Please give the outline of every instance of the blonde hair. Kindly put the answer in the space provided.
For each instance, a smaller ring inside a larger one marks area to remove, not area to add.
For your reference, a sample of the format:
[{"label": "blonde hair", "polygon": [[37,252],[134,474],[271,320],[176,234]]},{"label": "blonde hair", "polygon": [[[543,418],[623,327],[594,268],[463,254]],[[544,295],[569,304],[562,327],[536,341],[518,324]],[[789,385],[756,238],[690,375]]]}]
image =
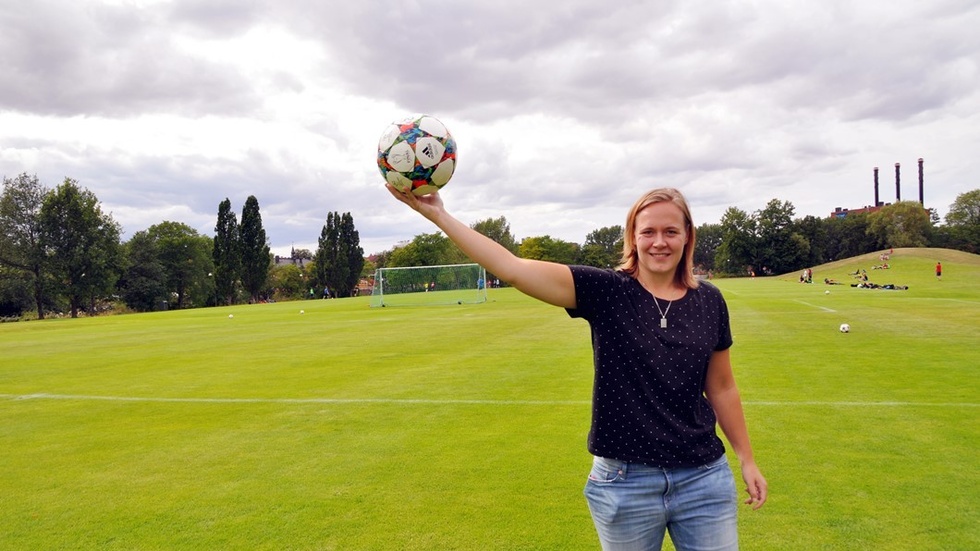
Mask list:
[{"label": "blonde hair", "polygon": [[636,219],[640,211],[652,204],[663,202],[670,202],[679,207],[683,214],[688,238],[684,248],[681,262],[677,266],[675,274],[675,282],[684,288],[693,289],[697,288],[699,283],[694,274],[694,251],[696,239],[696,231],[687,201],[679,190],[672,188],[660,188],[649,191],[637,200],[628,213],[623,238],[623,251],[621,260],[617,269],[630,275],[635,278],[638,266],[638,253],[636,243]]}]

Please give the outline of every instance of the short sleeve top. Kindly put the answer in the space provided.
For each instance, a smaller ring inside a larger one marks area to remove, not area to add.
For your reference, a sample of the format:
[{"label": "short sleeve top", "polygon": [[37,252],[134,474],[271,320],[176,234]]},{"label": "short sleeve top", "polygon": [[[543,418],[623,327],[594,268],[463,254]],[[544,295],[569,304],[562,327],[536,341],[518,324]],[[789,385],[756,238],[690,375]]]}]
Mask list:
[{"label": "short sleeve top", "polygon": [[703,394],[710,355],[733,345],[727,306],[717,287],[705,282],[670,304],[666,328],[661,327],[661,313],[669,303],[660,299],[659,310],[653,296],[634,278],[624,272],[581,266],[572,266],[577,308],[568,310],[570,317],[587,319],[591,328],[595,372],[593,388],[592,419],[587,448],[592,454],[619,460],[645,463],[667,468],[700,466],[717,459],[724,453],[724,445],[715,432],[716,416]]}]

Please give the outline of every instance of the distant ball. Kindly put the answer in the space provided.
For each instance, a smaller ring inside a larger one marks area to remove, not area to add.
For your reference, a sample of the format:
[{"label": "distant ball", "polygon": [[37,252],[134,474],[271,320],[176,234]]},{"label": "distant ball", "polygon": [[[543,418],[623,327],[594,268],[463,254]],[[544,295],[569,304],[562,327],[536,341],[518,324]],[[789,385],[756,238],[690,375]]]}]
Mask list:
[{"label": "distant ball", "polygon": [[828,295],[831,293],[829,292],[831,291],[827,290],[826,289],[825,294],[829,294]]},{"label": "distant ball", "polygon": [[234,317],[233,314],[229,314],[228,316],[229,318],[233,318]]},{"label": "distant ball", "polygon": [[456,143],[446,126],[436,118],[428,115],[415,115],[393,123],[387,127],[379,140],[377,162],[380,171],[387,183],[402,191],[410,190],[416,195],[422,196],[436,192],[447,184],[454,173],[456,162]]},{"label": "distant ball", "polygon": [[849,333],[850,328],[849,324],[845,323],[840,325],[840,329],[839,329],[841,333]]},{"label": "distant ball", "polygon": [[305,311],[304,310],[300,310],[299,314],[300,313],[301,314],[305,314]]}]

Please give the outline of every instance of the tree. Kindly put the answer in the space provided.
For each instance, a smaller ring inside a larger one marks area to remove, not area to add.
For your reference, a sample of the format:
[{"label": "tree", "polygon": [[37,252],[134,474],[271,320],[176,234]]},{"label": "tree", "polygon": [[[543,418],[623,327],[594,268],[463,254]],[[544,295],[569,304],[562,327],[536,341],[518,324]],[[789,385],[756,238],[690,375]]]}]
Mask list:
[{"label": "tree", "polygon": [[969,252],[976,253],[980,250],[980,188],[957,195],[945,218],[946,225],[950,238],[950,245],[955,248]]},{"label": "tree", "polygon": [[337,213],[331,211],[327,216],[326,222],[322,228],[320,237],[318,241],[318,248],[314,258],[316,270],[315,283],[321,287],[329,287],[336,296],[339,281],[346,279],[349,269],[345,257],[341,254],[340,233],[341,216]]},{"label": "tree", "polygon": [[338,296],[351,296],[359,283],[364,263],[364,252],[359,242],[359,233],[355,228],[352,215],[348,212],[342,215],[339,231],[339,247],[341,255],[345,257],[348,268],[347,278],[340,281],[337,290]]},{"label": "tree", "polygon": [[755,213],[755,217],[758,242],[755,262],[755,269],[764,273],[788,273],[802,267],[809,254],[810,246],[806,239],[795,231],[793,220],[795,209],[790,202],[771,199],[765,207]]},{"label": "tree", "polygon": [[390,250],[387,250],[371,255],[376,269],[387,267],[390,265],[390,260],[392,253],[393,255],[394,249]]},{"label": "tree", "polygon": [[603,268],[612,268],[618,265],[622,257],[623,243],[623,226],[616,225],[595,230],[589,233],[581,250],[582,264]]},{"label": "tree", "polygon": [[213,275],[216,295],[221,303],[229,305],[234,304],[236,293],[236,286],[241,270],[241,254],[240,231],[236,217],[231,208],[231,201],[227,198],[219,204],[212,254],[214,269]]},{"label": "tree", "polygon": [[364,263],[364,253],[359,243],[359,234],[355,228],[353,218],[349,212],[342,214],[334,212],[328,214],[327,220],[321,231],[317,251],[313,256],[315,269],[314,281],[321,286],[327,285],[335,296],[350,296],[360,279]]},{"label": "tree", "polygon": [[876,239],[877,248],[904,247],[923,247],[927,245],[931,226],[929,213],[917,201],[902,201],[883,207],[878,211],[870,214],[867,233]]},{"label": "tree", "polygon": [[214,289],[212,276],[214,269],[212,257],[213,241],[210,237],[200,235],[197,231],[184,223],[165,221],[150,227],[147,231],[149,237],[155,244],[157,251],[157,257],[165,275],[166,292],[176,300],[174,307],[179,309],[206,305],[211,297]]},{"label": "tree", "polygon": [[695,267],[705,271],[710,271],[715,270],[715,256],[717,251],[721,245],[723,240],[723,231],[720,224],[714,224],[706,223],[696,227],[696,240],[694,252],[694,263]]},{"label": "tree", "polygon": [[850,213],[841,218],[833,217],[826,221],[827,239],[825,252],[827,261],[833,261],[860,255],[877,250],[878,246],[875,239],[867,230],[869,222],[867,213],[856,214]]},{"label": "tree", "polygon": [[108,214],[103,214],[96,196],[86,189],[79,188],[76,181],[66,178],[63,184],[44,198],[39,217],[42,230],[41,241],[47,252],[53,275],[61,286],[62,293],[68,300],[72,318],[76,317],[86,300],[92,307],[98,295],[110,293],[119,278],[122,259],[119,240],[121,230]]},{"label": "tree", "polygon": [[328,214],[327,223],[325,227],[327,231],[326,241],[323,245],[325,252],[326,264],[324,268],[325,280],[320,282],[329,285],[335,295],[339,293],[339,286],[348,278],[350,270],[346,256],[342,250],[341,237],[341,216],[336,212]]},{"label": "tree", "polygon": [[980,227],[980,189],[976,189],[965,193],[959,194],[951,205],[948,213],[945,218],[946,223],[950,225]]},{"label": "tree", "polygon": [[794,231],[809,243],[808,252],[804,259],[803,263],[807,266],[814,266],[822,264],[827,261],[827,256],[828,235],[825,220],[811,215],[807,215],[802,219],[794,222],[795,229]]},{"label": "tree", "polygon": [[254,196],[249,196],[243,208],[240,229],[241,258],[242,266],[240,275],[243,287],[249,293],[251,302],[258,302],[262,291],[265,287],[272,261],[265,231],[262,224],[258,201]]},{"label": "tree", "polygon": [[146,230],[135,233],[132,237],[124,246],[125,255],[127,259],[127,266],[119,283],[121,298],[126,305],[134,310],[142,312],[154,310],[167,299],[166,274],[164,268],[159,259],[159,251],[156,242]]},{"label": "tree", "polygon": [[334,223],[334,213],[328,213],[326,222],[321,229],[321,233],[318,239],[318,246],[313,258],[313,271],[310,284],[320,287],[332,287],[331,276],[331,266],[337,254],[338,231]]},{"label": "tree", "polygon": [[296,259],[311,260],[313,259],[313,254],[310,250],[301,248],[297,249],[295,247],[292,251],[292,258]]},{"label": "tree", "polygon": [[0,318],[9,317],[18,318],[32,306],[30,298],[31,294],[30,285],[24,272],[0,264]]},{"label": "tree", "polygon": [[411,242],[403,247],[399,247],[392,251],[386,265],[387,267],[394,268],[405,266],[439,266],[447,264],[460,264],[466,262],[466,257],[449,238],[437,232],[438,233],[425,233],[417,235]]},{"label": "tree", "polygon": [[0,264],[12,270],[10,275],[21,274],[31,291],[39,320],[44,318],[46,271],[46,256],[41,242],[42,226],[40,220],[40,213],[44,198],[48,192],[39,182],[37,176],[22,174],[13,179],[4,178],[4,190],[0,200]]},{"label": "tree", "polygon": [[375,272],[378,267],[376,263],[368,259],[364,259],[364,263],[361,270],[360,278],[371,278]]},{"label": "tree", "polygon": [[288,264],[273,267],[270,276],[270,283],[274,290],[274,296],[276,300],[296,300],[306,298],[308,291],[304,270],[295,264]]},{"label": "tree", "polygon": [[387,267],[430,266],[464,263],[467,259],[451,240],[440,233],[422,234],[417,236],[407,245],[394,249],[386,264]]},{"label": "tree", "polygon": [[538,237],[525,238],[519,246],[519,256],[523,258],[549,261],[568,265],[578,263],[581,255],[581,247],[576,243],[568,242],[546,235]]},{"label": "tree", "polygon": [[743,275],[757,266],[758,250],[758,241],[755,219],[736,207],[728,207],[721,220],[722,243],[718,249],[715,258],[715,268],[725,273]]}]

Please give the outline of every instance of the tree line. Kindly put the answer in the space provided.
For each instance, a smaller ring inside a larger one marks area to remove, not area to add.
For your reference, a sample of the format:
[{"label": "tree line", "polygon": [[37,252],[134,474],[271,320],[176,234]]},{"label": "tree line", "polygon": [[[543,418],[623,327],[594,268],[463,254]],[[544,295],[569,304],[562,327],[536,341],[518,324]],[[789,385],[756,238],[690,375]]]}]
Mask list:
[{"label": "tree line", "polygon": [[202,235],[186,224],[167,220],[135,233],[127,242],[121,242],[121,226],[103,211],[96,196],[69,177],[54,190],[44,187],[36,176],[22,174],[15,178],[4,178],[0,206],[0,318],[18,318],[30,310],[41,320],[50,312],[77,317],[81,311],[93,315],[120,305],[135,311],[186,308],[300,298],[313,289],[333,288],[335,296],[349,295],[356,288],[365,261],[351,214],[328,213],[316,255],[308,253],[298,277],[291,277],[301,267],[275,265],[261,217],[258,200],[251,195],[244,204],[239,222],[227,198],[219,204],[214,237]]},{"label": "tree line", "polygon": [[[218,206],[214,237],[203,235],[184,223],[165,221],[133,234],[127,242],[120,241],[121,227],[103,210],[96,196],[69,177],[54,190],[45,188],[36,177],[23,174],[13,179],[4,178],[0,207],[0,318],[16,318],[31,310],[42,320],[47,312],[96,314],[119,304],[135,311],[226,305],[267,300],[290,300],[325,296],[324,289],[333,297],[356,294],[360,280],[369,279],[375,268],[453,264],[471,261],[442,233],[418,234],[410,242],[365,258],[351,213],[329,212],[314,252],[298,249],[281,265],[271,254],[256,197],[249,196],[238,219],[227,197]],[[793,204],[773,198],[763,208],[750,213],[730,206],[719,223],[696,226],[695,269],[717,275],[780,274],[875,251],[900,247],[942,247],[977,253],[980,249],[980,188],[957,196],[941,226],[936,215],[915,201],[898,202],[871,213],[849,213],[842,217],[796,217]],[[516,239],[505,216],[478,221],[470,226],[522,258],[613,268],[620,263],[623,227],[618,225],[591,230],[580,245],[546,235]]]},{"label": "tree line", "polygon": [[[703,273],[730,276],[782,274],[883,249],[905,247],[935,247],[955,249],[973,253],[980,253],[980,189],[959,195],[946,216],[944,225],[939,225],[937,215],[914,201],[897,202],[870,213],[848,213],[844,216],[821,218],[813,216],[795,217],[795,207],[788,201],[773,199],[760,209],[750,213],[734,207],[728,208],[719,223],[707,223],[696,226],[695,269]],[[475,222],[471,227],[493,239],[518,256],[567,264],[582,264],[606,268],[616,267],[621,260],[623,227],[617,225],[594,230],[587,234],[582,245],[546,235],[515,240],[505,216]],[[451,241],[440,233],[418,235],[408,244],[376,255],[373,259],[378,267],[417,266],[461,263],[469,261]]]}]

